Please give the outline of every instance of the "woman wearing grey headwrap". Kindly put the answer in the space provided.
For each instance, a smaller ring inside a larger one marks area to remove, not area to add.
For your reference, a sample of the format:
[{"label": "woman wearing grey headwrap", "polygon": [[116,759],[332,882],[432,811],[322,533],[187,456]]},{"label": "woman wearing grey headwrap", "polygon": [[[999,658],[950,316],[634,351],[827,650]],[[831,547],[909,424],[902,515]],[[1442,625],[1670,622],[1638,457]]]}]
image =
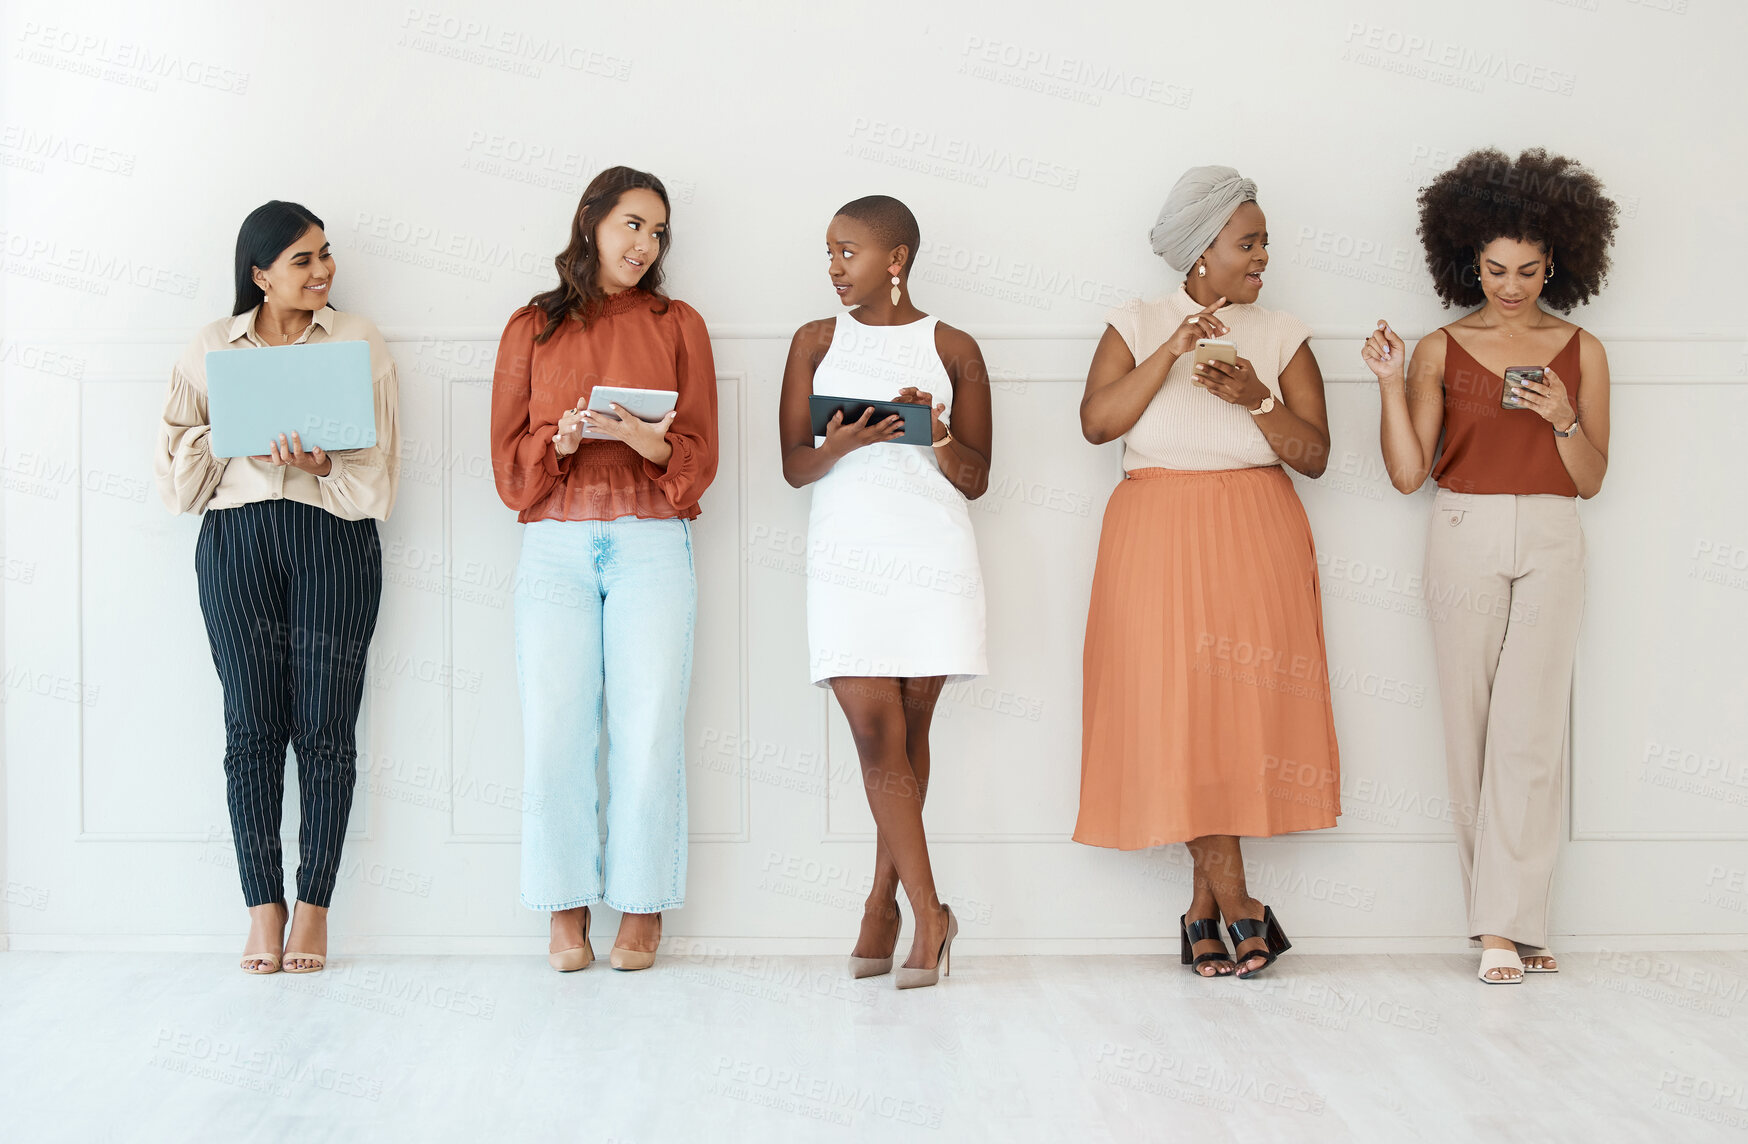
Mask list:
[{"label": "woman wearing grey headwrap", "polygon": [[[1321,373],[1307,343],[1309,329],[1294,316],[1255,305],[1268,263],[1266,225],[1255,184],[1230,167],[1198,167],[1177,180],[1151,232],[1152,248],[1185,278],[1165,297],[1112,310],[1093,360],[1080,410],[1083,435],[1095,445],[1122,438],[1125,473],[1105,512],[1088,617],[1084,657],[1083,766],[1077,842],[1126,850],[1185,842],[1194,860],[1193,900],[1180,920],[1181,960],[1202,976],[1252,976],[1290,945],[1274,914],[1247,890],[1239,838],[1332,827],[1340,812],[1338,754],[1329,695],[1315,550],[1306,516],[1282,463],[1312,479],[1324,472],[1329,446]],[[1223,916],[1235,947],[1229,954],[1217,923]]]}]

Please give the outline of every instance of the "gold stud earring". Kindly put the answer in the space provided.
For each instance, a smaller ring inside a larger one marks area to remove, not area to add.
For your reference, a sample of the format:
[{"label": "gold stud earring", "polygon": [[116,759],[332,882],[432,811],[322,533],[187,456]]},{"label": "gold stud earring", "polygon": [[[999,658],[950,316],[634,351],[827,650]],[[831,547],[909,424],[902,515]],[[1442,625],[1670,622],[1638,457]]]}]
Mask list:
[{"label": "gold stud earring", "polygon": [[1205,264],[1201,263],[1197,263],[1197,273],[1199,277],[1206,277],[1206,271]]},{"label": "gold stud earring", "polygon": [[890,293],[891,301],[894,306],[900,305],[901,297],[900,278],[895,272],[891,278],[892,287]]}]

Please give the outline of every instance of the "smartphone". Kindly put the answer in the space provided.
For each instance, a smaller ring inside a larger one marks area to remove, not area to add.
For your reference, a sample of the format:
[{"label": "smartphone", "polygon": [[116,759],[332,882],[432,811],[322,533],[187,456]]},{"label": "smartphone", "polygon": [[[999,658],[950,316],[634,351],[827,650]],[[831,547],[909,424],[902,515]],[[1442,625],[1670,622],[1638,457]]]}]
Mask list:
[{"label": "smartphone", "polygon": [[[1236,365],[1237,355],[1235,344],[1227,341],[1214,339],[1198,339],[1196,343],[1193,362],[1198,365],[1217,360],[1230,365]],[[1192,372],[1192,382],[1200,387],[1204,384],[1199,376]]]},{"label": "smartphone", "polygon": [[1513,395],[1514,388],[1526,381],[1542,382],[1544,374],[1544,367],[1511,367],[1504,370],[1501,407],[1505,409],[1525,409],[1529,407]]}]

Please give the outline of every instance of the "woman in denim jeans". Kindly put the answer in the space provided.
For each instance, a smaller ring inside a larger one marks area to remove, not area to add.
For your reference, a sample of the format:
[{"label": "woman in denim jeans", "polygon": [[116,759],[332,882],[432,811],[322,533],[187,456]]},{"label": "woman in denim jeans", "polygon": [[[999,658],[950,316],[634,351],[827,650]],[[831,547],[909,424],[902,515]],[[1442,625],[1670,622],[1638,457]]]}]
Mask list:
[{"label": "woman in denim jeans", "polygon": [[[491,429],[494,475],[501,499],[526,523],[515,587],[515,625],[525,749],[521,902],[551,915],[549,963],[560,972],[582,969],[592,961],[589,907],[603,901],[623,915],[609,962],[619,970],[648,968],[660,941],[660,911],[683,905],[687,846],[683,724],[690,676],[696,597],[690,523],[717,467],[717,412],[714,364],[705,324],[694,309],[660,291],[668,236],[668,196],[655,175],[615,166],[592,179],[575,213],[569,245],[555,260],[560,284],[512,315],[500,343],[493,383]],[[676,408],[659,421],[645,422],[615,404],[616,417],[588,411],[594,385],[677,391]],[[596,764],[605,698],[610,742],[605,847],[598,824]]]}]

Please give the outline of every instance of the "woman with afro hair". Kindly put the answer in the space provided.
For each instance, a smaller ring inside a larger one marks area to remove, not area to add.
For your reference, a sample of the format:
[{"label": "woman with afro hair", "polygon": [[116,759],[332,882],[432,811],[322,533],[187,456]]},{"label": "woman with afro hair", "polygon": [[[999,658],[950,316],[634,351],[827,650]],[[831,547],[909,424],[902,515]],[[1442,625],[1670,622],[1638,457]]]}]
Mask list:
[{"label": "woman with afro hair", "polygon": [[1470,938],[1483,948],[1478,976],[1486,983],[1518,983],[1527,972],[1554,972],[1558,965],[1545,946],[1549,894],[1558,841],[1570,681],[1584,595],[1585,543],[1574,501],[1597,495],[1607,468],[1609,364],[1599,339],[1560,316],[1597,294],[1605,280],[1617,214],[1596,176],[1571,159],[1530,148],[1514,159],[1493,148],[1469,154],[1421,191],[1419,229],[1438,296],[1469,313],[1420,340],[1409,360],[1402,339],[1382,320],[1360,352],[1381,387],[1381,449],[1395,488],[1414,494],[1430,475],[1436,482],[1423,581],[1434,632],[1450,785]]}]

